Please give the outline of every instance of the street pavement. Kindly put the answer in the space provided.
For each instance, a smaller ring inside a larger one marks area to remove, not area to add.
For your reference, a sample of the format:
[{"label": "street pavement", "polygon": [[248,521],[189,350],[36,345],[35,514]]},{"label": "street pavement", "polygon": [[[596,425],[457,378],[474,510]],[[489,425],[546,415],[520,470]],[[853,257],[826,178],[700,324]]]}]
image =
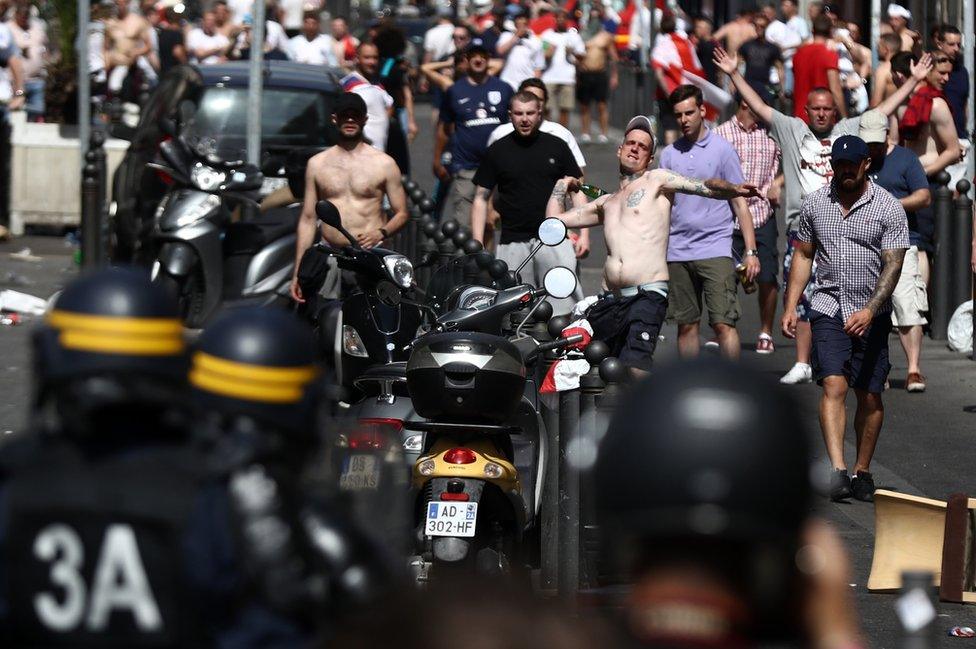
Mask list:
[{"label": "street pavement", "polygon": [[[906,365],[896,337],[891,338],[892,363],[891,390],[885,393],[886,419],[872,468],[878,487],[944,500],[954,492],[976,493],[976,476],[969,465],[974,458],[976,423],[976,363],[947,349],[944,343],[925,339],[921,366],[928,379],[928,391],[910,395],[903,390]],[[835,525],[850,552],[854,569],[851,584],[866,633],[873,647],[894,647],[900,645],[894,595],[867,594],[866,585],[872,557],[874,517],[873,505],[865,503],[834,504],[822,499],[815,509]],[[0,289],[13,289],[47,298],[76,273],[71,248],[59,233],[42,236],[30,236],[0,243]],[[0,327],[0,434],[14,434],[25,429],[30,387],[30,324]],[[776,353],[766,356],[756,354],[753,347],[759,330],[756,297],[740,294],[743,315],[739,325],[743,361],[776,378],[786,372],[794,363],[794,344],[774,331]],[[430,194],[434,183],[431,167],[432,126],[428,106],[419,104],[417,121],[422,130],[412,146],[413,177]],[[616,144],[583,146],[587,162],[587,182],[612,191],[617,186]],[[946,628],[957,625],[976,627],[976,607],[939,604],[936,647],[951,647],[966,641],[946,636]],[[793,386],[804,407],[797,415],[797,425],[807,428],[815,437],[815,448],[821,449],[817,416],[819,390],[816,385]],[[599,287],[605,248],[599,228],[592,233],[593,252],[582,264],[581,280],[588,295]],[[666,325],[656,358],[663,359],[675,354],[675,327]],[[21,261],[10,256],[27,247],[40,261]],[[852,439],[853,398],[849,400],[848,438]],[[776,484],[769,484],[769,499],[777,499]],[[848,444],[847,459],[853,463],[853,446]],[[619,143],[619,131],[610,140]],[[570,130],[579,131],[574,121]]]}]

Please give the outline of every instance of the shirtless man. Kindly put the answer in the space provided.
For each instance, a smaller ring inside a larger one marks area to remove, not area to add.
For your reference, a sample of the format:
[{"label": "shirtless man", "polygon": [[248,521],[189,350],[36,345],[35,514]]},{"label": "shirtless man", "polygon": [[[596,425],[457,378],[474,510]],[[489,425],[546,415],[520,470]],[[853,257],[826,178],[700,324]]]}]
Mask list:
[{"label": "shirtless man", "polygon": [[120,90],[131,66],[136,64],[139,58],[153,52],[151,25],[143,16],[129,12],[129,0],[115,0],[117,13],[115,18],[106,21],[105,58],[109,75],[108,84],[111,91],[116,92]]},{"label": "shirtless man", "polygon": [[216,31],[226,37],[232,42],[236,39],[243,29],[241,25],[233,22],[230,10],[226,1],[219,0],[213,4],[213,10]]},{"label": "shirtless man", "polygon": [[756,37],[756,30],[753,21],[753,11],[749,9],[741,9],[738,14],[735,20],[728,22],[718,29],[713,35],[713,39],[719,41],[725,40],[725,50],[735,57],[740,46],[744,43]]},{"label": "shirtless man", "polygon": [[[339,141],[336,145],[312,157],[307,164],[304,203],[297,229],[296,262],[291,288],[291,298],[302,304],[306,299],[298,282],[298,271],[302,258],[314,242],[317,223],[315,208],[317,201],[325,199],[335,204],[342,218],[342,225],[363,248],[372,248],[380,244],[404,226],[408,218],[407,203],[400,172],[393,158],[365,142],[364,129],[367,119],[367,108],[361,95],[344,92],[336,101],[332,120],[339,130]],[[326,242],[338,247],[350,245],[347,239],[334,228],[322,224],[321,233]],[[387,221],[384,217],[382,202],[385,194],[395,215]],[[332,285],[338,288],[339,283],[334,276]],[[333,291],[331,297],[338,297],[338,291]]]},{"label": "shirtless man", "polygon": [[608,258],[604,270],[604,285],[607,291],[586,315],[594,331],[594,338],[606,341],[613,355],[620,359],[636,377],[649,371],[659,332],[667,311],[668,275],[667,256],[671,210],[675,192],[723,200],[760,195],[753,185],[733,184],[721,179],[700,180],[687,178],[668,170],[647,170],[653,158],[655,145],[650,122],[645,116],[637,116],[630,120],[618,153],[620,184],[618,191],[600,197],[592,202],[560,214],[566,194],[578,191],[579,179],[568,177],[557,182],[547,207],[547,215],[557,217],[571,227],[588,227],[604,224]]},{"label": "shirtless man", "polygon": [[875,70],[870,103],[871,108],[878,106],[882,101],[895,92],[896,88],[891,75],[891,60],[900,50],[901,41],[899,37],[892,33],[880,35],[877,47],[879,62],[878,66]]},{"label": "shirtless man", "polygon": [[609,116],[607,102],[609,93],[615,90],[618,84],[617,63],[618,59],[614,36],[607,31],[603,23],[605,10],[600,2],[591,6],[589,21],[582,35],[585,43],[586,53],[576,61],[578,70],[576,92],[580,110],[581,131],[580,140],[585,143],[590,141],[591,113],[591,103],[596,102],[600,128],[600,135],[596,136],[599,143],[608,143]]}]

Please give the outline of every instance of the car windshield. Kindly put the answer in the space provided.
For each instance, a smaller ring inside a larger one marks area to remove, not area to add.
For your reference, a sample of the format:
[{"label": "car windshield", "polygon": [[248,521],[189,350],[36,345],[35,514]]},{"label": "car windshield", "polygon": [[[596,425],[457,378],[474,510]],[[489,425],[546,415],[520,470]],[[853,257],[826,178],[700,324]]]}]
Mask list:
[{"label": "car windshield", "polygon": [[[331,103],[329,95],[312,90],[265,88],[262,93],[262,148],[328,146],[335,142],[334,126],[330,122]],[[248,89],[244,87],[227,87],[213,86],[204,88],[192,117],[184,127],[182,134],[188,144],[200,154],[214,161],[228,162],[246,159],[246,145]]]}]

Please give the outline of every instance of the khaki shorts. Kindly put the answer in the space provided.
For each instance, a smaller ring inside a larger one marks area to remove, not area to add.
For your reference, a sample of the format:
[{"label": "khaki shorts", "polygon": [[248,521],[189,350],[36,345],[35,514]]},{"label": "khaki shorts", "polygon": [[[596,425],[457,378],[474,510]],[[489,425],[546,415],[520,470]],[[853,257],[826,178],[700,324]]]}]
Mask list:
[{"label": "khaki shorts", "polygon": [[476,169],[460,170],[454,175],[447,204],[447,208],[444,213],[445,218],[455,218],[461,226],[470,227],[471,221],[471,209],[475,192],[475,187],[473,179]]},{"label": "khaki shorts", "polygon": [[562,111],[570,111],[574,109],[575,105],[575,84],[546,84],[549,97],[548,105]]},{"label": "khaki shorts", "polygon": [[723,324],[735,326],[740,314],[737,291],[737,285],[733,262],[729,256],[685,262],[669,262],[669,290],[668,319],[680,325],[699,323],[702,312],[702,296],[710,325]]},{"label": "khaki shorts", "polygon": [[912,246],[906,251],[900,277],[892,295],[892,308],[891,318],[894,326],[910,326],[927,324],[927,320],[923,314],[928,310],[926,285],[919,269],[919,252],[917,246]]}]

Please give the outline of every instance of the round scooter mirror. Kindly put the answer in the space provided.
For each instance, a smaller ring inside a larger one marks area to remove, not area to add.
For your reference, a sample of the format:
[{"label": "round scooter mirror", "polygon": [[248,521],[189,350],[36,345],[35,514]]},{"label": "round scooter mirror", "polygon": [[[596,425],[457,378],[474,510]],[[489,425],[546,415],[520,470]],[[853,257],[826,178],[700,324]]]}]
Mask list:
[{"label": "round scooter mirror", "polygon": [[546,291],[549,296],[560,299],[570,297],[575,291],[577,284],[577,279],[575,273],[567,267],[558,266],[549,270],[544,277],[543,284]]},{"label": "round scooter mirror", "polygon": [[538,239],[543,245],[550,246],[555,246],[563,242],[567,236],[567,227],[562,221],[556,218],[546,218],[540,225],[538,231]]}]

